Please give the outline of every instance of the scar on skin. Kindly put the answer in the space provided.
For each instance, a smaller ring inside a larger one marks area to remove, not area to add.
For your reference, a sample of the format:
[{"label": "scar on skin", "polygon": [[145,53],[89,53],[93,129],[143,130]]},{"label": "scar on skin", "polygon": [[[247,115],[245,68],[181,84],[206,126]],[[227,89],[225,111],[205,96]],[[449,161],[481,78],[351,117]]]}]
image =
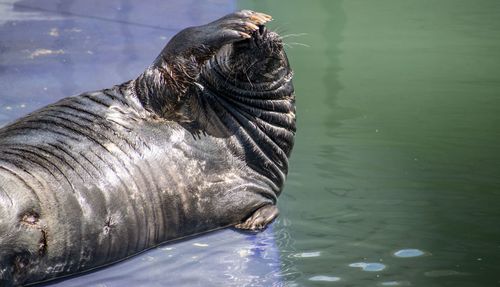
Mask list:
[{"label": "scar on skin", "polygon": [[39,242],[39,247],[38,252],[40,256],[46,255],[45,254],[47,250],[47,235],[45,230],[42,229],[40,230],[42,235]]},{"label": "scar on skin", "polygon": [[109,233],[113,227],[114,227],[115,223],[112,217],[108,217],[105,222],[105,226],[103,228],[103,232],[105,235],[109,234]]},{"label": "scar on skin", "polygon": [[38,214],[35,212],[27,212],[23,214],[20,221],[25,224],[30,225],[34,225],[38,222],[39,218],[39,214]]},{"label": "scar on skin", "polygon": [[[22,215],[20,221],[23,224],[32,228],[40,229],[41,235],[38,246],[38,252],[40,256],[46,255],[45,254],[47,250],[47,233],[44,229],[43,227],[39,226],[39,219],[40,215],[38,213],[31,211],[32,212],[27,212]],[[21,267],[27,264],[20,264]]]}]

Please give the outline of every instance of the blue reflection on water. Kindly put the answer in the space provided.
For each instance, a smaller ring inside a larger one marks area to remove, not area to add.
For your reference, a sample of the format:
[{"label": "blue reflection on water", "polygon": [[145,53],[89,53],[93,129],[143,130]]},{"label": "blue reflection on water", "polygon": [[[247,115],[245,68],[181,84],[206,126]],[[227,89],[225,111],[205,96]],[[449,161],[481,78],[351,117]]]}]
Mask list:
[{"label": "blue reflection on water", "polygon": [[418,249],[403,249],[395,252],[394,254],[396,257],[405,258],[416,257],[424,255],[424,252]]},{"label": "blue reflection on water", "polygon": [[269,286],[280,283],[280,263],[277,249],[274,242],[273,232],[270,228],[264,232],[256,234],[245,234],[228,229],[215,232],[187,240],[160,246],[142,254],[106,268],[90,273],[46,285],[51,287],[104,286],[112,287],[133,286]]},{"label": "blue reflection on water", "polygon": [[[61,98],[86,91],[102,89],[134,78],[149,65],[172,36],[183,27],[203,24],[235,10],[235,4],[229,0],[205,1],[201,2],[193,0],[172,1],[150,0],[137,2],[129,1],[109,1],[85,0],[73,1],[23,0],[23,1],[0,1],[0,88],[0,126]],[[279,254],[274,242],[274,231],[270,228],[264,232],[256,234],[246,234],[227,229],[159,247],[104,269],[79,276],[50,283],[44,286],[240,286],[250,285],[267,286],[279,283],[281,279]]]},{"label": "blue reflection on water", "polygon": [[361,268],[363,271],[372,272],[376,272],[384,270],[386,267],[384,264],[380,263],[370,263],[362,262],[358,262],[356,263],[352,263],[348,265],[351,267]]},{"label": "blue reflection on water", "polygon": [[309,278],[310,281],[317,281],[332,282],[336,282],[341,280],[341,278],[333,276],[318,275]]}]

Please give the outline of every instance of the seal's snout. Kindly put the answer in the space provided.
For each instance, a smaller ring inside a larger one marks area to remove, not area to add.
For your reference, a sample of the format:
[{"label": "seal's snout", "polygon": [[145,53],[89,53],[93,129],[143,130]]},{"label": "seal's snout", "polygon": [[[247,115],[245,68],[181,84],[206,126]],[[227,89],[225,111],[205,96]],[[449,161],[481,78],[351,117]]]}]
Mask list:
[{"label": "seal's snout", "polygon": [[259,28],[259,30],[258,31],[260,35],[264,35],[265,32],[267,32],[266,27],[264,25],[260,25]]},{"label": "seal's snout", "polygon": [[233,46],[235,50],[239,53],[249,53],[251,56],[259,58],[271,57],[275,54],[279,54],[283,48],[281,37],[276,33],[271,31],[264,25],[259,25],[257,29],[251,33],[251,37],[248,39],[234,43]]},{"label": "seal's snout", "polygon": [[[253,40],[264,41],[267,36],[268,38],[268,35],[269,31],[265,25],[259,25],[257,30],[254,31],[252,35]],[[276,37],[279,38],[279,37],[280,36]]]},{"label": "seal's snout", "polygon": [[291,72],[283,46],[282,38],[276,33],[270,30],[264,25],[259,25],[258,29],[254,30],[251,34],[251,38],[246,39],[232,44],[232,52],[228,55],[232,73],[236,72],[236,76],[241,81],[255,83],[277,81],[289,74]]}]

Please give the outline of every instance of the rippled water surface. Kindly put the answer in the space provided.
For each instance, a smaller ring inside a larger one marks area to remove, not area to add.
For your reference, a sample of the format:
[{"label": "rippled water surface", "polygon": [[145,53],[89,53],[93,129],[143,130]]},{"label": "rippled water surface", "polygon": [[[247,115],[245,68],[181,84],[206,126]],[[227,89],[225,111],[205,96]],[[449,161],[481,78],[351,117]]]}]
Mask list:
[{"label": "rippled water surface", "polygon": [[290,61],[294,68],[298,112],[298,132],[289,177],[279,203],[281,216],[271,229],[259,235],[242,234],[227,230],[164,246],[118,265],[68,281],[57,282],[55,286],[125,286],[127,282],[139,286],[315,286],[500,286],[500,2],[495,0],[408,0],[222,1],[142,1],[0,1],[0,125],[64,96],[101,88],[135,77],[151,62],[168,39],[182,27],[203,23],[240,8],[254,9],[274,15],[273,28],[285,36]]},{"label": "rippled water surface", "polygon": [[500,286],[500,1],[427,0],[417,1],[379,0],[325,1],[263,1],[241,2],[241,6],[267,11],[275,17],[275,29],[289,35],[289,56],[294,66],[298,111],[298,134],[288,182],[280,204],[282,215],[275,229],[276,234],[286,233],[289,241],[279,243],[289,284],[296,283],[300,286]]}]

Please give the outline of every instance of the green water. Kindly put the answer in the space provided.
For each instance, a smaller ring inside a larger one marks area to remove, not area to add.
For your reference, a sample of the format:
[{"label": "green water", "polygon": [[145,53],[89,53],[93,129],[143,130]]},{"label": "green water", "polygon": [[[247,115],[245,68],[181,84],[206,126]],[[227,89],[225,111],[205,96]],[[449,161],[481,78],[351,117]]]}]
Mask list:
[{"label": "green water", "polygon": [[[282,268],[287,286],[500,286],[500,1],[494,0],[384,0],[264,1],[239,1],[239,7],[266,12],[274,16],[273,28],[287,37],[289,59],[294,68],[298,115],[298,133],[288,181],[280,202],[281,216],[275,229],[283,263]],[[403,249],[418,249],[405,251],[410,257],[399,257],[394,254]]]}]

